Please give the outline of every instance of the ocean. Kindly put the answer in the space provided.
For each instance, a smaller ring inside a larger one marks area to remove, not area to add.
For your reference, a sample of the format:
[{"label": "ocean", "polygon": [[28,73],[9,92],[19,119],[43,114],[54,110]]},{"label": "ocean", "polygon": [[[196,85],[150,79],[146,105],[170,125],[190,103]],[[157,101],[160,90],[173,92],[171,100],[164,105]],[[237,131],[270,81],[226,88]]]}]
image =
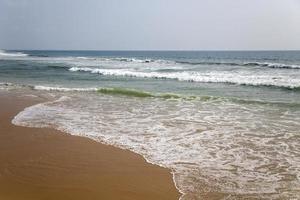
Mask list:
[{"label": "ocean", "polygon": [[21,91],[25,94],[41,94],[51,96],[51,100],[27,108],[16,116],[12,122],[17,125],[33,127],[51,127],[71,134],[90,138],[97,141],[133,151],[143,156],[148,162],[168,168],[172,171],[175,185],[182,194],[181,199],[203,199],[208,193],[221,193],[228,199],[300,199],[300,51],[118,51],[2,51],[0,53],[0,90]]}]

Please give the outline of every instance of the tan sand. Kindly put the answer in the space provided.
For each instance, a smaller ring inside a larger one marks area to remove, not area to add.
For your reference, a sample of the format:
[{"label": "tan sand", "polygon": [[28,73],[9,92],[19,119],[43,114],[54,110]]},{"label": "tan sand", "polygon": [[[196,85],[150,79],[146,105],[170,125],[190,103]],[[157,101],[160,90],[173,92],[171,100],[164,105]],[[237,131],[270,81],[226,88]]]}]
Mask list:
[{"label": "tan sand", "polygon": [[72,200],[82,199],[91,200],[108,200],[112,199],[121,200],[142,200],[179,199],[180,195],[176,189],[172,180],[172,176],[169,170],[147,163],[141,156],[128,151],[118,149],[114,147],[101,144],[86,138],[71,136],[52,129],[33,128],[29,128],[14,126],[11,122],[12,118],[20,111],[26,107],[41,101],[39,98],[34,99],[29,97],[18,97],[10,92],[0,92],[0,200]]}]

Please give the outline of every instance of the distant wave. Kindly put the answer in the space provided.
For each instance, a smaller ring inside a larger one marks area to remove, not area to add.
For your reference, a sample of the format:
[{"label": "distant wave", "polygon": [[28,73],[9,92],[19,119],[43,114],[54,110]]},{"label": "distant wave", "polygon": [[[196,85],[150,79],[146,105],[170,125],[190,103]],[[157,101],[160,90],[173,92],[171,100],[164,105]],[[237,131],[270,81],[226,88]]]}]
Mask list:
[{"label": "distant wave", "polygon": [[85,59],[90,59],[104,61],[114,61],[119,62],[136,63],[145,63],[145,64],[149,63],[166,64],[176,64],[176,62],[175,61],[160,59],[156,59],[138,58],[133,58],[119,57],[109,58],[85,57],[78,57],[76,58]]},{"label": "distant wave", "polygon": [[198,65],[215,65],[236,66],[243,66],[264,67],[273,68],[294,69],[300,69],[300,65],[294,64],[277,63],[265,62],[221,62],[223,61],[218,62],[202,61],[198,62],[186,61],[176,61],[160,59],[149,59],[143,58],[145,59],[131,58],[122,58],[124,57],[116,58],[107,58],[87,57],[75,57],[78,59],[89,60],[110,61],[115,61],[133,63],[147,63],[168,64],[173,64]]},{"label": "distant wave", "polygon": [[149,59],[143,58],[145,59],[131,58],[125,58],[121,57],[117,58],[112,58],[82,57],[76,57],[77,59],[88,60],[110,61],[124,62],[133,63],[143,63],[147,64],[148,63],[167,64],[171,64],[176,65],[176,64],[191,65],[214,65],[235,66],[242,66],[263,67],[272,68],[293,69],[300,69],[300,65],[296,64],[277,63],[267,62],[227,62],[219,61],[221,62],[207,61],[194,62],[190,61],[176,61],[160,59]]},{"label": "distant wave", "polygon": [[25,57],[29,55],[21,52],[9,52],[4,50],[0,50],[0,57]]},{"label": "distant wave", "polygon": [[292,64],[275,63],[263,62],[198,62],[180,61],[176,61],[176,62],[181,64],[196,65],[219,65],[236,66],[246,66],[261,67],[276,68],[293,69],[300,69],[300,65]]},{"label": "distant wave", "polygon": [[154,60],[148,59],[143,59],[129,58],[116,58],[113,60],[116,60],[126,62],[134,62],[143,63],[147,63],[154,62]]},{"label": "distant wave", "polygon": [[68,70],[74,72],[84,72],[97,73],[101,75],[116,76],[138,77],[143,78],[166,79],[172,79],[180,81],[200,82],[207,83],[223,83],[243,85],[256,86],[268,86],[299,90],[300,86],[300,81],[295,79],[291,79],[288,77],[264,76],[250,75],[243,75],[231,73],[219,72],[211,72],[207,73],[195,72],[186,72],[188,71],[178,72],[165,73],[155,72],[149,72],[131,71],[123,69],[105,69],[82,67],[73,67]]},{"label": "distant wave", "polygon": [[71,68],[67,66],[57,65],[52,65],[50,64],[46,66],[49,68],[56,69],[64,69],[65,70]]},{"label": "distant wave", "polygon": [[29,56],[40,57],[45,57],[46,58],[51,56],[45,55],[42,54],[42,55],[29,54]]},{"label": "distant wave", "polygon": [[133,63],[149,63],[170,64],[176,64],[197,65],[216,65],[237,66],[247,66],[277,68],[296,69],[300,69],[300,65],[295,64],[291,64],[266,62],[226,62],[222,61],[218,62],[210,61],[202,61],[198,62],[186,61],[174,61],[170,60],[160,59],[134,58],[117,57],[113,58],[92,57],[76,57],[77,59],[88,60],[110,61],[115,61]]},{"label": "distant wave", "polygon": [[247,62],[239,61],[212,61],[206,60],[202,61],[176,60],[147,58],[125,57],[112,57],[78,56],[54,57],[44,54],[26,54],[22,52],[18,52],[10,51],[0,50],[0,57],[25,57],[29,56],[33,58],[31,59],[38,58],[44,58],[42,57],[48,58],[51,60],[57,61],[59,60],[63,62],[77,62],[79,61],[82,65],[87,66],[90,64],[94,65],[96,64],[100,65],[104,63],[107,64],[118,65],[122,65],[122,63],[128,63],[128,65],[131,63],[136,65],[141,64],[145,65],[149,64],[149,66],[164,66],[164,65],[173,67],[178,66],[186,67],[188,65],[210,66],[211,65],[229,66],[246,67],[262,67],[266,68],[289,69],[300,69],[300,64],[281,63],[273,62],[261,62],[251,61]]}]

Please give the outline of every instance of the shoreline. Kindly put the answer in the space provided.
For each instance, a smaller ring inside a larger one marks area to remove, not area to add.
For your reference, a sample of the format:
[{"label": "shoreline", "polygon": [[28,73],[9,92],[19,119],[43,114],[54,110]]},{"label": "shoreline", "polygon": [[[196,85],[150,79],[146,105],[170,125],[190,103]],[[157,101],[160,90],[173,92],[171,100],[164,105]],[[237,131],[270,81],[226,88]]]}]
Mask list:
[{"label": "shoreline", "polygon": [[143,157],[130,151],[103,144],[84,137],[74,136],[52,129],[44,128],[33,128],[21,127],[13,125],[11,121],[16,115],[26,107],[43,102],[40,98],[22,96],[9,91],[0,91],[0,136],[0,150],[0,197],[6,199],[80,199],[84,198],[91,199],[97,199],[101,198],[110,199],[179,199],[180,195],[174,184],[173,176],[170,170],[147,162]]}]

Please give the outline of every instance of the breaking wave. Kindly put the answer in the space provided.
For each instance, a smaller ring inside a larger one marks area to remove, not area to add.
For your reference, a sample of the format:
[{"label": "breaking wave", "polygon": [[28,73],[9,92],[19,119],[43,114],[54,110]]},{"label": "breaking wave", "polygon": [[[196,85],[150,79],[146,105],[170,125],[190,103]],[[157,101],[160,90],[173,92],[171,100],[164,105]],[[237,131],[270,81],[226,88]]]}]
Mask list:
[{"label": "breaking wave", "polygon": [[175,61],[163,59],[150,59],[142,58],[144,59],[134,58],[125,58],[121,57],[109,58],[89,57],[76,57],[77,59],[88,60],[109,61],[125,62],[130,63],[149,63],[166,64],[170,64],[177,65],[175,64],[192,65],[213,65],[234,66],[242,66],[263,67],[272,68],[293,69],[300,69],[300,65],[296,64],[277,63],[267,62],[226,62],[222,61],[218,62],[214,61],[203,61],[199,62],[187,61]]},{"label": "breaking wave", "polygon": [[182,61],[178,61],[176,62],[181,64],[198,65],[217,65],[234,66],[245,66],[262,67],[275,68],[292,69],[300,69],[300,65],[294,64],[273,63],[265,62],[196,62]]},{"label": "breaking wave", "polygon": [[246,99],[235,97],[210,96],[208,95],[191,95],[175,93],[161,93],[145,91],[132,88],[110,87],[88,87],[84,88],[64,87],[60,87],[36,85],[17,84],[9,83],[0,83],[0,89],[4,89],[8,90],[13,89],[27,89],[40,91],[57,92],[75,93],[80,92],[94,93],[94,94],[98,93],[113,96],[122,96],[142,98],[146,98],[172,100],[196,101],[207,102],[228,102],[237,103],[241,105],[245,104],[245,105],[249,104],[256,105],[274,105],[290,107],[300,107],[300,103],[296,102],[269,101],[256,99],[257,100]]},{"label": "breaking wave", "polygon": [[298,79],[287,76],[274,76],[270,75],[268,76],[264,75],[235,73],[227,72],[224,71],[220,72],[215,71],[207,72],[186,71],[180,72],[163,73],[157,72],[153,72],[133,71],[126,69],[106,69],[83,67],[73,67],[68,70],[74,72],[82,71],[80,72],[88,72],[102,75],[135,77],[144,78],[167,79],[172,79],[180,81],[200,82],[207,83],[223,83],[243,85],[256,86],[267,86],[283,88],[296,90],[300,89],[300,82]]},{"label": "breaking wave", "polygon": [[29,55],[21,52],[17,52],[11,51],[0,50],[0,58],[3,57],[25,57]]}]

